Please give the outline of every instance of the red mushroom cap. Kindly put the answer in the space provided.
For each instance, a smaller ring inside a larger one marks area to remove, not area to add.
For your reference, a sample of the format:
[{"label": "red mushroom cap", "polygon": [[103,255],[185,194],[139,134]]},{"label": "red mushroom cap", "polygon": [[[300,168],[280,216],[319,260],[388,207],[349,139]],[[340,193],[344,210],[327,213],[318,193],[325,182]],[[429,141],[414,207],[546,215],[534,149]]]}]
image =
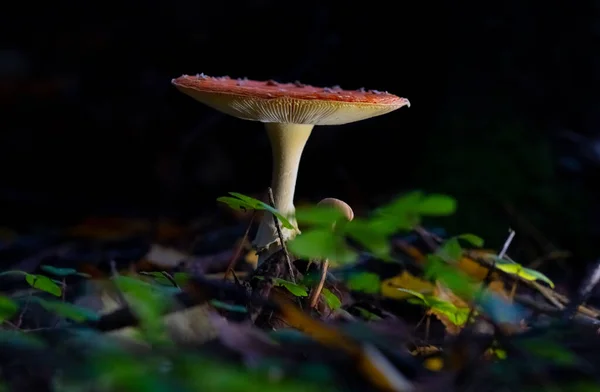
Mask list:
[{"label": "red mushroom cap", "polygon": [[258,81],[225,77],[209,77],[202,74],[195,76],[182,76],[172,81],[178,89],[205,104],[230,115],[244,119],[265,122],[329,125],[344,124],[388,113],[403,106],[411,106],[408,100],[389,93],[372,90],[345,90],[338,87],[328,88],[310,86],[299,83],[280,83],[272,81]]}]

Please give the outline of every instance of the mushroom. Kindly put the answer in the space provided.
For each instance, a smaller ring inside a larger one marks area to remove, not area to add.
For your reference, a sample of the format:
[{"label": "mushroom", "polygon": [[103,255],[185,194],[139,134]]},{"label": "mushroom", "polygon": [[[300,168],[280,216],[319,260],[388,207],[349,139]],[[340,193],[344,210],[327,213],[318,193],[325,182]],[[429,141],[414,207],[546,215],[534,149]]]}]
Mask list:
[{"label": "mushroom", "polygon": [[[272,185],[275,207],[296,226],[294,218],[294,194],[299,164],[304,147],[315,125],[337,125],[349,123],[385,114],[410,104],[408,100],[388,93],[339,89],[326,89],[297,83],[279,83],[272,80],[266,81],[245,80],[240,84],[238,80],[227,77],[209,77],[202,74],[198,76],[184,75],[172,81],[176,88],[200,102],[222,112],[241,119],[263,122],[270,140],[273,160]],[[265,213],[259,227],[253,244],[259,255],[258,265],[280,248],[272,245],[279,242],[277,229],[270,213]],[[300,231],[296,228],[282,230],[284,242],[292,238]]]},{"label": "mushroom", "polygon": [[[323,206],[327,206],[338,210],[342,215],[341,220],[348,222],[353,220],[354,216],[353,210],[348,204],[341,200],[334,198],[324,198],[316,205]],[[321,275],[318,283],[311,291],[308,302],[309,302],[309,307],[313,308],[317,305],[319,297],[324,286],[326,280],[329,262],[329,259],[324,259],[321,264]],[[335,229],[336,223],[341,223],[343,222],[335,221],[332,226],[332,230]]]}]

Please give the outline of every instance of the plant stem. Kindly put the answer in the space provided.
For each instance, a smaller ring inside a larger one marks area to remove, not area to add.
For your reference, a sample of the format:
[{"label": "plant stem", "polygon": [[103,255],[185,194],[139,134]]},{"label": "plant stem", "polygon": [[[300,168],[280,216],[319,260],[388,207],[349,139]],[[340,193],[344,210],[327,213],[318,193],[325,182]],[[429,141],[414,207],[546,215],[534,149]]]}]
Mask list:
[{"label": "plant stem", "polygon": [[[291,279],[293,283],[296,283],[295,276],[292,263],[289,254],[287,250],[278,218],[274,215],[272,215],[273,220],[276,228],[279,240],[280,240],[282,249],[283,249],[288,268]],[[274,201],[273,192],[271,188],[268,189],[270,203],[273,205]]]},{"label": "plant stem", "polygon": [[311,292],[309,300],[309,307],[312,308],[316,307],[320,295],[324,286],[326,279],[328,270],[328,266],[329,262],[327,258],[322,262],[321,269],[321,273],[320,280],[316,286],[315,286]]}]

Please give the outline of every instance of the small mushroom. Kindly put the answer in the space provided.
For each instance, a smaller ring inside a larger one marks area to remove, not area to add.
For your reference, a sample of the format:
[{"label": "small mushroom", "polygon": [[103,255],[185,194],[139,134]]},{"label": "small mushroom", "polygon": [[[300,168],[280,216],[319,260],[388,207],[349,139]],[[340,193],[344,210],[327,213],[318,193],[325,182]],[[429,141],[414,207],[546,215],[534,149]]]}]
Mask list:
[{"label": "small mushroom", "polygon": [[[344,216],[341,218],[348,222],[353,220],[354,216],[353,210],[348,204],[341,200],[334,198],[324,198],[316,205],[329,206],[339,211]],[[326,279],[328,269],[329,261],[328,259],[323,259],[321,266],[321,274],[319,282],[310,292],[309,301],[309,306],[312,308],[316,307],[320,295],[324,286]],[[334,222],[332,229],[334,229],[336,224],[342,222]]]},{"label": "small mushroom", "polygon": [[[240,84],[235,79],[210,77],[200,78],[189,77],[184,75],[171,82],[181,91],[202,103],[222,112],[241,119],[264,122],[271,143],[273,160],[272,187],[274,195],[275,207],[295,224],[293,219],[294,209],[293,201],[300,159],[305,145],[315,125],[341,125],[385,114],[410,104],[408,100],[389,93],[374,94],[364,91],[337,90],[331,91],[322,88],[306,85],[299,89],[299,83],[283,83],[248,80]],[[253,244],[259,255],[258,265],[280,248],[272,245],[279,242],[277,231],[271,215],[265,212]],[[282,229],[284,241],[293,238],[299,231],[295,229]]]}]

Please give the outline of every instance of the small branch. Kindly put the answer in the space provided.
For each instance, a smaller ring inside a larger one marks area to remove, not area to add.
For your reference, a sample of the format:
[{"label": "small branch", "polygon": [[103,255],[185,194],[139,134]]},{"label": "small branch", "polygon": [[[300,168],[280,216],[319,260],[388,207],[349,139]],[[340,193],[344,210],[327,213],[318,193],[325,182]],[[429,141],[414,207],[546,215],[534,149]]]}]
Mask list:
[{"label": "small branch", "polygon": [[[465,330],[473,315],[474,314],[476,305],[479,301],[484,291],[486,286],[490,283],[493,272],[496,271],[496,264],[495,259],[489,267],[486,275],[483,280],[479,290],[474,300],[469,309],[469,312],[466,319],[465,326],[461,331],[461,332]],[[503,258],[506,254],[509,247],[516,233],[513,229],[509,229],[509,235],[506,240],[501,250],[498,254],[498,258]]]},{"label": "small branch", "polygon": [[[291,281],[296,284],[295,276],[292,263],[289,254],[287,250],[278,218],[273,214],[272,215],[277,231],[278,235],[285,257],[288,267],[290,275]],[[268,191],[270,205],[275,209],[275,203],[272,188],[269,186]]]},{"label": "small branch", "polygon": [[563,319],[568,320],[572,319],[582,303],[584,303],[589,297],[593,290],[598,284],[600,281],[600,260],[597,260],[591,273],[588,278],[584,280],[578,292],[577,297],[568,304],[565,310],[563,315]]},{"label": "small branch", "polygon": [[420,226],[415,226],[414,230],[423,240],[430,249],[431,251],[435,251],[438,247],[439,246],[436,242],[437,240],[441,241],[441,239],[436,238],[433,233],[431,233]]},{"label": "small branch", "polygon": [[318,302],[319,297],[322,291],[327,276],[329,260],[325,259],[322,263],[321,268],[321,275],[320,280],[316,286],[312,289],[309,299],[309,308],[315,308]]},{"label": "small branch", "polygon": [[179,286],[172,275],[165,271],[161,271],[161,273],[174,287],[179,288],[180,288]]},{"label": "small branch", "polygon": [[499,253],[498,256],[500,259],[504,258],[507,252],[509,247],[513,240],[516,234],[515,230],[509,229],[509,235],[504,244],[502,249]]},{"label": "small branch", "polygon": [[231,273],[233,273],[234,270],[243,248],[243,246],[247,239],[249,235],[250,230],[256,214],[256,210],[254,210],[252,214],[243,237],[241,241],[237,247],[229,262],[223,278],[224,281],[226,281]]}]

